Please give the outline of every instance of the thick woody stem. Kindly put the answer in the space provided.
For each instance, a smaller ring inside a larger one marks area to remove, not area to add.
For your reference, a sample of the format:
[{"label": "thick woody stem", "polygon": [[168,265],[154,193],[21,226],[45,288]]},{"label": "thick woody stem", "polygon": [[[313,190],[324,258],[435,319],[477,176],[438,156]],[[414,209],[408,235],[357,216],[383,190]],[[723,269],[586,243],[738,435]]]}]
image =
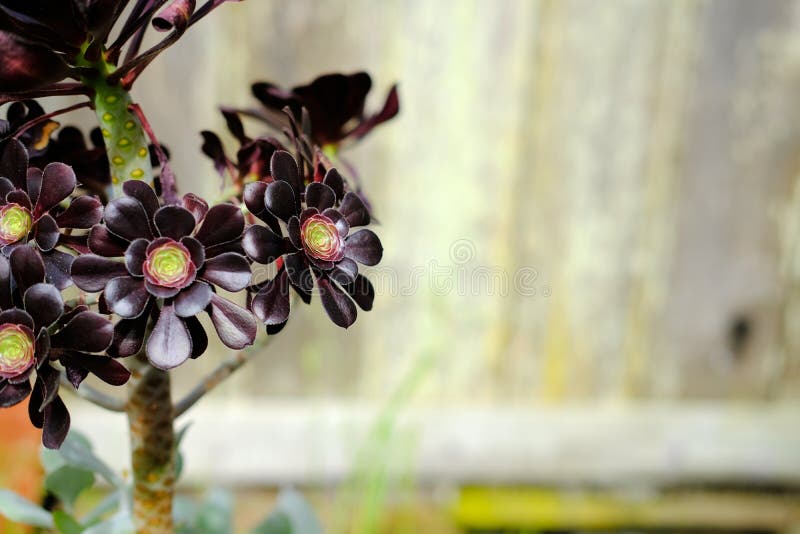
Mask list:
[{"label": "thick woody stem", "polygon": [[170,374],[151,366],[141,357],[129,381],[129,399],[126,409],[128,416],[131,442],[133,481],[133,507],[134,523],[138,534],[169,534],[173,533],[172,504],[175,483],[173,411],[170,390]]}]

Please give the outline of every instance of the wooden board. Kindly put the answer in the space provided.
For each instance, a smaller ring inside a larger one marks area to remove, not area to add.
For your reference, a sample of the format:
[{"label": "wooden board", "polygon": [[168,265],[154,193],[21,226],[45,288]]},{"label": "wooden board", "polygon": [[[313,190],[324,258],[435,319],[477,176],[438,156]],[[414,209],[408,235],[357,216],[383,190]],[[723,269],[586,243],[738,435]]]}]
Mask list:
[{"label": "wooden board", "polygon": [[[187,482],[242,485],[321,484],[346,481],[357,474],[366,458],[372,469],[388,469],[390,476],[430,485],[480,483],[545,483],[560,486],[588,485],[644,487],[687,484],[772,485],[800,487],[800,429],[797,424],[798,405],[699,404],[589,405],[578,404],[557,408],[538,406],[496,409],[479,406],[408,410],[399,414],[365,405],[328,402],[234,402],[202,404],[195,412],[179,420],[180,424],[192,423],[183,447]],[[128,464],[124,416],[106,413],[82,404],[74,410],[73,425],[91,436],[99,454],[117,467]]]}]

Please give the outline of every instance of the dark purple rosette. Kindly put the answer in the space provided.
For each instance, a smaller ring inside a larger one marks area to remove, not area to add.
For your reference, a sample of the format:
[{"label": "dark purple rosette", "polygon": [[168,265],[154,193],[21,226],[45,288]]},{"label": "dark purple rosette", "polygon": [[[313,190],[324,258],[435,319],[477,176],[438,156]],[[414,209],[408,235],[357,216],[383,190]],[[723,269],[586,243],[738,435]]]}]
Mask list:
[{"label": "dark purple rosette", "polygon": [[59,290],[51,284],[45,283],[45,265],[39,252],[30,246],[19,246],[13,250],[9,258],[0,255],[0,367],[0,407],[11,407],[29,398],[29,417],[34,426],[43,429],[42,442],[47,448],[58,448],[66,436],[70,423],[69,413],[59,394],[61,372],[55,364],[63,365],[67,378],[77,388],[90,372],[110,385],[123,385],[131,375],[124,366],[107,356],[98,354],[106,350],[112,341],[113,327],[108,319],[81,306],[66,309]]},{"label": "dark purple rosette", "polygon": [[125,196],[111,200],[105,209],[104,222],[91,229],[88,246],[92,253],[76,258],[71,271],[76,286],[87,292],[101,292],[107,309],[123,318],[115,326],[113,343],[108,352],[114,357],[126,357],[139,353],[144,342],[148,318],[158,317],[146,346],[147,357],[154,366],[164,369],[176,367],[191,357],[196,358],[206,350],[208,341],[205,331],[196,316],[203,311],[207,312],[221,341],[230,348],[240,349],[253,343],[257,330],[256,321],[249,312],[216,293],[217,287],[235,293],[247,287],[251,277],[250,264],[240,251],[245,219],[240,209],[232,204],[222,204],[211,207],[194,195],[185,195],[182,206],[173,205],[161,206],[154,190],[143,182],[131,181],[124,184]]},{"label": "dark purple rosette", "polygon": [[267,122],[277,127],[285,127],[285,119],[282,115],[282,110],[288,106],[297,121],[301,120],[302,108],[307,109],[312,127],[311,141],[323,147],[331,145],[336,146],[347,140],[357,140],[369,133],[374,127],[393,118],[399,111],[399,100],[396,86],[392,87],[381,110],[375,114],[367,115],[365,111],[366,98],[372,86],[372,80],[367,72],[360,72],[349,75],[337,74],[322,75],[309,84],[295,87],[287,91],[271,83],[263,82],[255,83],[252,87],[252,93],[265,107],[268,112],[262,116]]},{"label": "dark purple rosette", "polygon": [[[371,309],[375,291],[369,281],[358,272],[358,263],[369,266],[376,265],[382,257],[382,246],[376,234],[367,228],[351,232],[351,228],[368,225],[370,221],[369,211],[359,197],[351,192],[344,193],[342,178],[335,169],[329,170],[321,182],[313,182],[304,187],[298,166],[292,155],[284,151],[277,151],[271,159],[271,174],[275,181],[269,184],[262,182],[247,185],[244,198],[249,211],[265,222],[266,226],[251,226],[245,233],[242,244],[247,255],[256,263],[269,264],[281,258],[276,276],[259,288],[251,300],[251,309],[267,327],[270,333],[280,330],[287,320],[289,313],[289,286],[293,287],[308,302],[315,284],[326,313],[336,325],[347,328],[356,320],[356,304],[365,311]],[[284,238],[275,218],[285,222],[288,238]]]},{"label": "dark purple rosette", "polygon": [[81,251],[86,249],[87,234],[74,233],[74,230],[87,230],[100,221],[103,210],[101,202],[95,197],[81,196],[70,199],[78,183],[72,168],[62,163],[50,163],[42,170],[28,166],[28,152],[19,141],[13,140],[6,146],[0,161],[0,246],[5,256],[22,244],[31,244],[40,251],[46,268],[47,281],[62,290],[72,284],[69,274],[73,256],[56,248],[65,246]]}]

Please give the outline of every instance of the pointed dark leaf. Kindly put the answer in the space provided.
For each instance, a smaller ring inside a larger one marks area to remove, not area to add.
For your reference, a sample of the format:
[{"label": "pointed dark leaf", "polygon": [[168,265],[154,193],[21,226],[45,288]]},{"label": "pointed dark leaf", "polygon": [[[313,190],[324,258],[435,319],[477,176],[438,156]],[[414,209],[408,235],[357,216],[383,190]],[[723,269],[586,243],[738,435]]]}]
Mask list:
[{"label": "pointed dark leaf", "polygon": [[146,239],[140,238],[131,242],[125,253],[125,266],[130,274],[136,276],[143,276],[143,265],[146,259],[146,253],[150,242]]},{"label": "pointed dark leaf", "polygon": [[[20,141],[12,138],[6,145],[0,163],[0,176],[7,178],[13,183],[16,188],[24,189],[27,182],[28,156],[27,151]],[[2,69],[0,69],[0,80],[2,80]]]},{"label": "pointed dark leaf", "polygon": [[33,285],[25,292],[23,301],[26,311],[30,314],[34,321],[35,330],[48,327],[61,317],[63,310],[63,301],[60,293],[56,287],[52,285],[43,283]]},{"label": "pointed dark leaf", "polygon": [[320,296],[323,306],[329,317],[337,326],[347,328],[355,322],[357,315],[355,304],[346,294],[327,278],[323,277],[317,281],[320,291]]},{"label": "pointed dark leaf", "polygon": [[137,238],[145,238],[152,239],[153,235],[148,220],[148,215],[140,201],[130,197],[122,197],[113,199],[106,207],[104,217],[108,230],[115,235],[127,240],[131,241]]},{"label": "pointed dark leaf", "polygon": [[27,193],[21,189],[17,189],[12,191],[7,194],[5,198],[8,203],[14,203],[24,207],[27,209],[32,209],[32,205],[29,197]]},{"label": "pointed dark leaf", "polygon": [[244,309],[237,305],[215,294],[212,298],[209,308],[209,312],[213,324],[221,341],[228,347],[236,350],[241,349],[252,344],[257,333],[257,324],[254,316]]},{"label": "pointed dark leaf", "polygon": [[331,168],[324,176],[323,183],[331,188],[335,193],[337,199],[342,199],[344,195],[344,181],[339,172],[335,168]]},{"label": "pointed dark leaf", "polygon": [[312,182],[307,187],[305,193],[305,198],[306,204],[310,207],[315,207],[319,210],[322,211],[332,207],[336,200],[336,193],[332,188],[324,184],[317,182]]},{"label": "pointed dark leaf", "polygon": [[352,283],[358,273],[358,267],[356,263],[348,258],[343,258],[341,261],[337,262],[329,274],[330,278],[341,285],[344,285]]},{"label": "pointed dark leaf", "polygon": [[150,298],[150,294],[145,287],[144,281],[128,276],[122,276],[110,280],[106,286],[104,294],[108,305],[111,311],[124,318],[129,319],[137,317],[143,312]]},{"label": "pointed dark leaf", "polygon": [[184,194],[182,201],[183,207],[189,211],[193,216],[198,225],[203,220],[207,213],[209,208],[207,202],[193,193]]},{"label": "pointed dark leaf", "polygon": [[38,410],[44,397],[43,390],[41,382],[35,381],[29,398],[28,407],[28,413],[31,423],[37,428],[42,428],[44,423],[44,414]]},{"label": "pointed dark leaf", "polygon": [[227,252],[219,255],[206,261],[204,269],[201,274],[201,278],[228,291],[235,292],[240,291],[246,287],[250,283],[251,275],[250,265],[244,256],[231,252]]},{"label": "pointed dark leaf", "polygon": [[18,308],[11,308],[0,312],[0,324],[8,323],[13,324],[23,325],[34,331],[35,326],[33,319],[27,312]]},{"label": "pointed dark leaf", "polygon": [[302,189],[301,181],[297,164],[293,156],[289,153],[282,150],[278,150],[273,153],[270,164],[271,174],[276,181],[283,181],[289,184],[294,192],[299,194]]},{"label": "pointed dark leaf", "polygon": [[201,149],[203,153],[213,160],[215,170],[222,176],[224,176],[229,164],[229,161],[225,153],[225,151],[221,141],[215,133],[208,131],[201,131],[201,135],[203,138],[203,143]]},{"label": "pointed dark leaf", "polygon": [[34,233],[36,242],[39,248],[44,251],[50,251],[57,245],[60,236],[58,225],[51,215],[45,213],[36,223]]},{"label": "pointed dark leaf", "polygon": [[151,306],[148,305],[146,311],[138,317],[134,319],[125,319],[118,321],[114,328],[112,344],[107,350],[108,355],[115,358],[122,357],[128,357],[137,354],[140,350],[143,344],[148,320],[150,313]]},{"label": "pointed dark leaf", "polygon": [[188,236],[181,239],[181,243],[188,249],[193,263],[198,269],[202,267],[205,262],[205,250],[202,244],[194,238]]},{"label": "pointed dark leaf", "polygon": [[58,250],[54,250],[42,255],[45,267],[46,281],[52,284],[61,291],[73,284],[70,274],[71,265],[76,257]]},{"label": "pointed dark leaf", "polygon": [[364,226],[370,224],[370,216],[367,208],[359,196],[352,192],[347,192],[340,205],[339,210],[344,216],[351,227]]},{"label": "pointed dark leaf", "polygon": [[56,221],[60,227],[65,228],[87,229],[100,222],[103,215],[103,208],[102,204],[97,198],[88,196],[82,196],[73,200],[65,211],[56,217]]},{"label": "pointed dark leaf", "polygon": [[6,382],[4,385],[0,386],[0,408],[7,408],[20,403],[31,393],[31,388],[29,380],[18,384],[10,384]]},{"label": "pointed dark leaf", "polygon": [[265,204],[268,210],[275,216],[286,221],[292,216],[297,214],[295,195],[290,185],[283,181],[276,181],[268,185],[265,194]]},{"label": "pointed dark leaf", "polygon": [[35,356],[37,368],[41,367],[44,363],[48,361],[51,347],[50,342],[50,337],[48,332],[45,328],[41,328],[35,342]]},{"label": "pointed dark leaf", "polygon": [[332,209],[326,209],[322,214],[329,218],[335,225],[340,236],[344,237],[348,235],[350,228],[350,226],[346,219],[338,210]]},{"label": "pointed dark leaf", "polygon": [[251,140],[245,135],[243,126],[240,117],[236,111],[228,108],[222,108],[220,110],[226,122],[228,129],[235,138],[242,144],[248,143]]},{"label": "pointed dark leaf", "polygon": [[[15,187],[8,178],[0,177],[0,198],[5,199],[8,193],[9,193],[15,189]],[[29,171],[29,175],[31,174]],[[33,170],[35,169],[30,169]]]},{"label": "pointed dark leaf", "polygon": [[202,224],[196,233],[195,238],[207,247],[235,240],[241,236],[244,230],[244,217],[239,207],[228,203],[216,205],[210,208]]},{"label": "pointed dark leaf", "polygon": [[29,246],[19,246],[11,253],[10,260],[13,277],[17,284],[23,294],[32,285],[45,281],[45,271],[44,264],[40,255],[35,249]]},{"label": "pointed dark leaf", "polygon": [[43,171],[41,189],[33,212],[34,220],[47,212],[69,196],[74,190],[77,184],[77,180],[74,172],[72,168],[62,163],[55,162],[48,164]]},{"label": "pointed dark leaf", "polygon": [[66,367],[66,373],[67,379],[74,388],[77,389],[79,388],[81,383],[85,380],[89,373],[88,369],[86,369],[77,365],[70,365]]},{"label": "pointed dark leaf", "polygon": [[301,226],[298,217],[294,216],[289,219],[287,223],[287,232],[291,243],[296,249],[302,250],[303,248],[301,233]]},{"label": "pointed dark leaf", "polygon": [[123,190],[125,194],[139,201],[145,209],[149,219],[153,218],[160,205],[158,198],[152,187],[145,182],[138,180],[128,180],[123,185]]},{"label": "pointed dark leaf", "polygon": [[313,289],[314,281],[311,270],[307,262],[306,257],[304,252],[299,252],[290,254],[284,256],[284,264],[291,282],[302,290],[308,292]]},{"label": "pointed dark leaf", "polygon": [[[27,171],[27,192],[31,202],[35,204],[37,202],[41,189],[43,178],[43,174],[41,170],[31,166]],[[4,184],[0,188],[0,193],[4,199],[11,189],[7,189]],[[6,180],[9,185],[11,184]]]},{"label": "pointed dark leaf", "polygon": [[380,112],[370,117],[359,125],[351,134],[354,138],[359,139],[368,133],[376,126],[391,119],[397,115],[399,111],[399,98],[396,84],[391,88],[383,107]]},{"label": "pointed dark leaf", "polygon": [[276,325],[284,323],[287,321],[290,311],[289,289],[288,276],[285,269],[281,269],[272,280],[268,282],[264,286],[252,299],[251,308],[253,312],[260,321],[266,325]]},{"label": "pointed dark leaf", "polygon": [[192,213],[182,207],[171,205],[160,208],[155,215],[155,224],[161,236],[178,240],[191,234],[195,227],[196,221]]},{"label": "pointed dark leaf", "polygon": [[262,181],[255,182],[246,184],[244,190],[243,199],[248,210],[253,214],[257,216],[266,209],[265,200],[265,194],[268,184]]},{"label": "pointed dark leaf", "polygon": [[99,356],[76,352],[69,355],[69,363],[78,365],[86,369],[106,383],[115,386],[120,386],[126,384],[130,376],[130,372],[121,364],[115,360],[106,356]]},{"label": "pointed dark leaf", "polygon": [[56,397],[53,402],[49,404],[44,413],[44,422],[42,438],[42,442],[45,447],[51,449],[59,449],[68,433],[70,425],[70,417],[66,407],[60,397]]},{"label": "pointed dark leaf", "polygon": [[186,318],[195,316],[206,308],[210,302],[213,292],[210,286],[206,282],[198,281],[193,284],[179,293],[174,300],[175,313],[180,317]]},{"label": "pointed dark leaf", "polygon": [[105,350],[111,343],[113,336],[113,324],[107,319],[98,313],[85,311],[76,315],[59,331],[51,337],[51,343],[53,347],[72,349],[89,352],[100,352]]},{"label": "pointed dark leaf", "polygon": [[208,338],[202,325],[196,317],[187,317],[182,319],[188,329],[191,340],[192,352],[190,358],[195,359],[202,355],[206,350],[208,346]]},{"label": "pointed dark leaf", "polygon": [[11,284],[12,280],[10,261],[4,255],[0,254],[0,309],[8,308],[12,306],[12,288]]},{"label": "pointed dark leaf", "polygon": [[282,237],[277,235],[266,227],[253,225],[249,227],[245,233],[242,242],[242,246],[249,257],[254,261],[261,264],[268,264],[274,262],[284,251],[284,241]]},{"label": "pointed dark leaf", "polygon": [[167,370],[180,365],[192,355],[192,342],[188,328],[182,319],[176,315],[172,305],[164,305],[160,312],[158,320],[148,340],[146,349],[147,357],[151,364],[160,369]]},{"label": "pointed dark leaf", "polygon": [[160,286],[153,284],[148,281],[145,281],[145,286],[148,292],[152,295],[157,298],[164,299],[171,298],[175,296],[180,292],[180,288],[172,288],[168,287]]},{"label": "pointed dark leaf", "polygon": [[93,226],[89,234],[88,245],[89,249],[95,254],[106,257],[119,257],[123,256],[128,245],[129,240],[125,240],[109,232],[105,225],[98,224]]},{"label": "pointed dark leaf", "polygon": [[380,241],[376,234],[370,230],[366,229],[362,229],[348,237],[346,241],[345,255],[350,258],[362,264],[370,266],[375,265],[381,261],[383,249]]},{"label": "pointed dark leaf", "polygon": [[77,257],[71,266],[71,274],[74,282],[77,287],[85,291],[94,292],[102,291],[110,280],[117,277],[127,275],[128,272],[124,263],[107,259],[96,255],[89,254]]},{"label": "pointed dark leaf", "polygon": [[43,365],[38,371],[37,382],[40,382],[42,386],[43,398],[38,411],[44,411],[47,406],[55,399],[57,394],[58,394],[60,382],[60,372],[50,365]]}]

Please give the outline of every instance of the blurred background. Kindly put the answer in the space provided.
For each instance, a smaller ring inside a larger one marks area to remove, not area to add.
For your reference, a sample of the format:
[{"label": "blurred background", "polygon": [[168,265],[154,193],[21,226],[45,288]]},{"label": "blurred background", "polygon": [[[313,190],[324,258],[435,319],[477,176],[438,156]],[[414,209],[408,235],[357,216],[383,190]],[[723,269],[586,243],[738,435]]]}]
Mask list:
[{"label": "blurred background", "polygon": [[[169,146],[181,189],[214,196],[219,186],[211,162],[200,153],[200,130],[215,130],[235,149],[216,106],[252,106],[249,83],[265,79],[289,88],[330,72],[370,71],[374,82],[369,105],[377,111],[394,81],[400,84],[401,114],[342,155],[359,169],[374,206],[386,255],[370,275],[378,292],[375,307],[346,332],[330,324],[319,305],[296,306],[287,328],[257,357],[178,422],[186,425],[184,492],[220,485],[235,491],[237,528],[253,526],[278,488],[292,486],[305,491],[330,533],[632,531],[798,532],[800,528],[800,52],[800,2],[735,0],[381,0],[252,0],[224,6],[193,29],[142,76],[133,90],[162,142]],[[125,416],[104,413],[71,397],[74,425],[92,437],[99,454],[117,467],[127,464]],[[228,355],[222,346],[176,371],[178,396]],[[19,465],[0,474],[2,485],[37,491]],[[20,431],[3,430],[3,459]],[[2,427],[12,430],[11,414],[2,414]],[[93,124],[90,112],[77,120]]]}]

